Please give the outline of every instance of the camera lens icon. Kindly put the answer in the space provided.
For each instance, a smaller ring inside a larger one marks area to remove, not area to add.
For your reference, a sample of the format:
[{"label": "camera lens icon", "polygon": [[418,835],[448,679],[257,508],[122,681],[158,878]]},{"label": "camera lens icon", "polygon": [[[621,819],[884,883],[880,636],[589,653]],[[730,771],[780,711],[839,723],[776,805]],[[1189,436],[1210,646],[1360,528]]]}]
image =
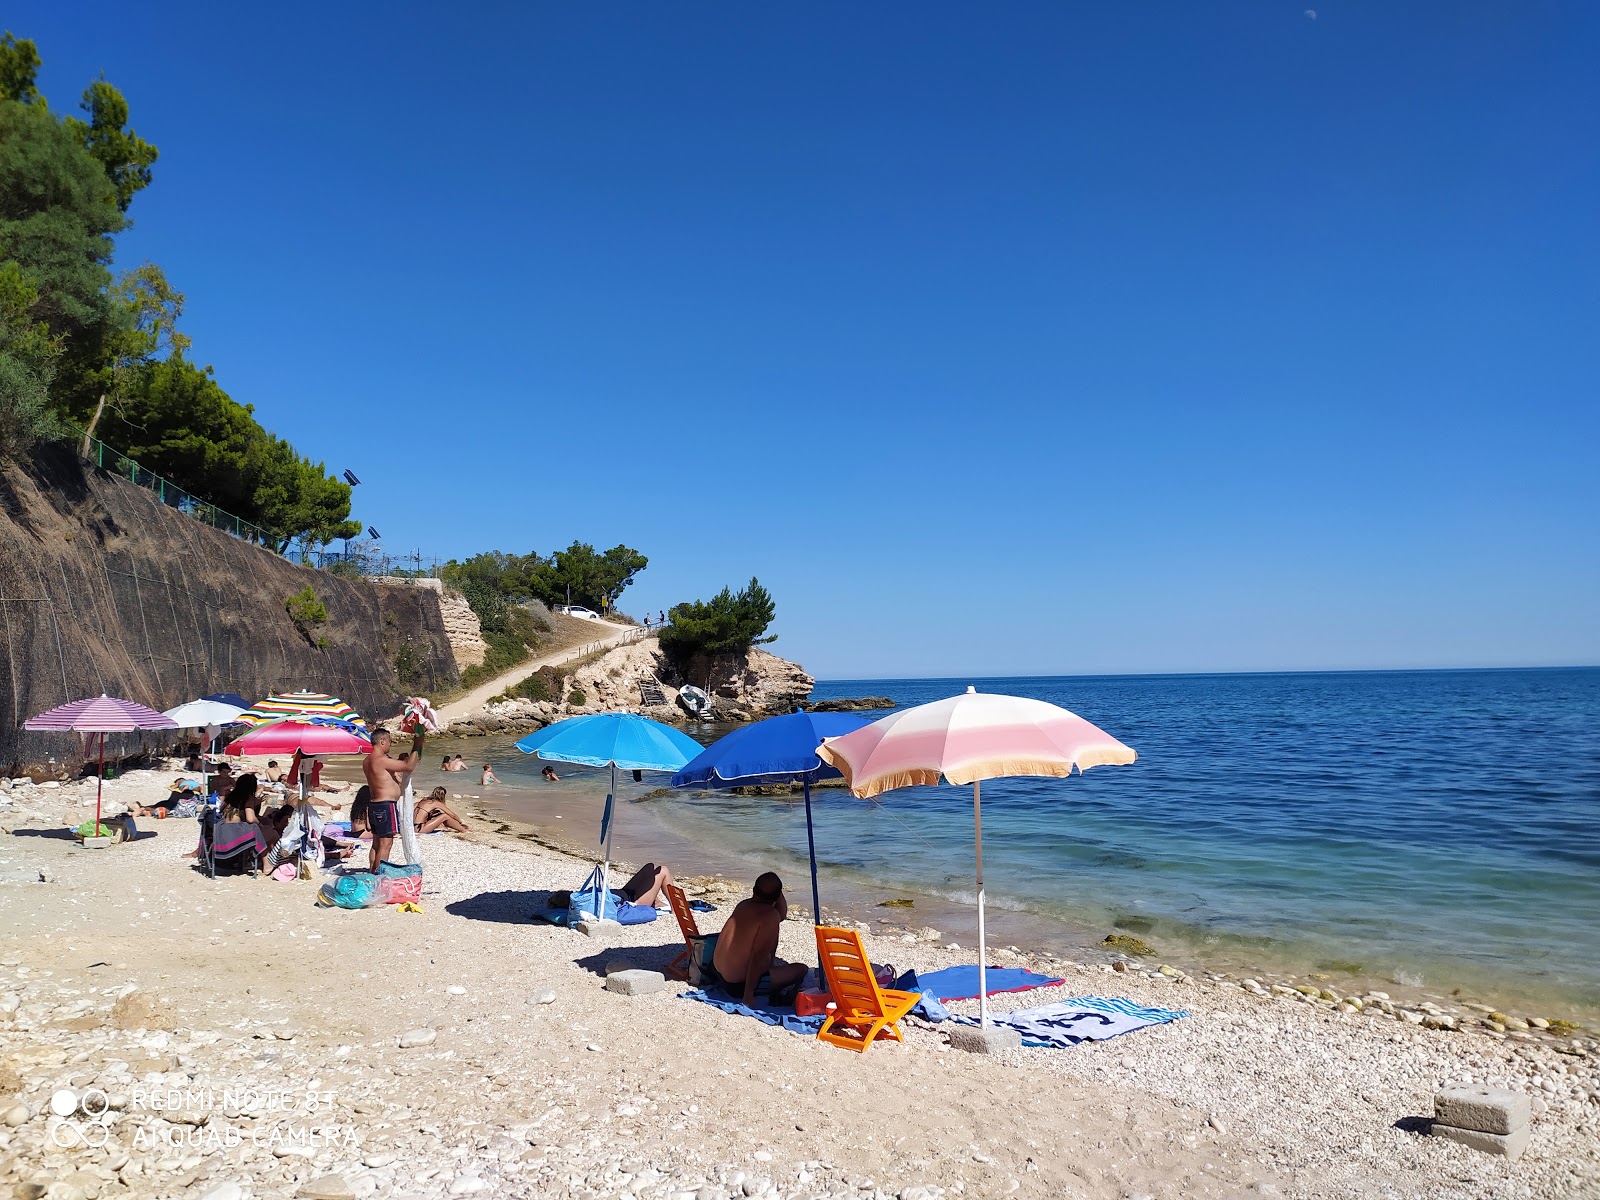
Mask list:
[{"label": "camera lens icon", "polygon": [[51,1097],[51,1109],[60,1119],[51,1128],[51,1139],[59,1148],[68,1149],[82,1147],[98,1149],[104,1147],[109,1139],[110,1107],[106,1093],[100,1089],[89,1089],[80,1096],[67,1089],[61,1089]]}]

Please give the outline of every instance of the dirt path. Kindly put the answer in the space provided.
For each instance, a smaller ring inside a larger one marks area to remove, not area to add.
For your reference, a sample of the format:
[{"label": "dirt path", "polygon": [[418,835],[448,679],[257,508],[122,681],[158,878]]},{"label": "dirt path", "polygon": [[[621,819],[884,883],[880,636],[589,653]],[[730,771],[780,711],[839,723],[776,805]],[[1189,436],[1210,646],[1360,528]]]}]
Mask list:
[{"label": "dirt path", "polygon": [[536,656],[477,686],[463,696],[440,707],[440,716],[452,720],[480,710],[490,700],[543,667],[557,665],[604,648],[609,648],[649,636],[642,627],[617,625],[606,621],[595,622],[595,640],[581,645],[566,647],[543,656]]}]

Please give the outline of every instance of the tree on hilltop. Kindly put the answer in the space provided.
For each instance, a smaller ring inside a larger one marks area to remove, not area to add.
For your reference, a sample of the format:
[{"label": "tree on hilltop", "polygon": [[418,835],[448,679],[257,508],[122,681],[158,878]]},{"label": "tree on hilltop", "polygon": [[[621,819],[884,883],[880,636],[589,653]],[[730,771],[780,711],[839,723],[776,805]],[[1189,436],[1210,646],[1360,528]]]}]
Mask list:
[{"label": "tree on hilltop", "polygon": [[754,577],[736,594],[726,587],[709,601],[692,601],[676,605],[669,611],[670,623],[660,632],[660,647],[674,666],[684,672],[696,655],[745,654],[751,647],[776,641],[776,635],[765,635],[775,616],[775,604],[769,592]]}]

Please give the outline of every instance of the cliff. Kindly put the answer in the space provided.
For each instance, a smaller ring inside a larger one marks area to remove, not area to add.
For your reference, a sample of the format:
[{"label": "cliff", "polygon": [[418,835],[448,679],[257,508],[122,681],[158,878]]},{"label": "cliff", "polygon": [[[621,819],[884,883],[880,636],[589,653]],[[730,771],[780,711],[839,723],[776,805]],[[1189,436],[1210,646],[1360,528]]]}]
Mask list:
[{"label": "cliff", "polygon": [[[431,694],[460,682],[435,590],[378,584],[303,567],[164,505],[156,494],[84,464],[68,449],[47,448],[27,464],[0,463],[0,626],[7,652],[0,670],[0,764],[77,759],[81,751],[76,737],[27,733],[20,728],[25,718],[61,703],[105,692],[163,709],[207,693],[230,690],[253,700],[273,692],[304,688],[338,695],[370,718],[392,714],[405,694]],[[327,620],[301,630],[285,611],[285,599],[310,585],[326,607]]]},{"label": "cliff", "polygon": [[[689,715],[677,703],[677,691],[685,682],[666,660],[654,638],[616,648],[579,666],[544,668],[549,700],[521,698],[491,702],[483,710],[451,721],[448,731],[453,735],[523,732],[541,727],[567,716],[608,711],[634,711],[664,722],[683,722]],[[715,697],[718,721],[750,721],[791,711],[807,701],[815,681],[799,665],[754,647],[743,656],[725,656],[691,665],[692,678],[710,682],[706,689]],[[651,703],[645,695],[653,683],[662,703]],[[585,702],[580,706],[568,702],[576,692]]]}]

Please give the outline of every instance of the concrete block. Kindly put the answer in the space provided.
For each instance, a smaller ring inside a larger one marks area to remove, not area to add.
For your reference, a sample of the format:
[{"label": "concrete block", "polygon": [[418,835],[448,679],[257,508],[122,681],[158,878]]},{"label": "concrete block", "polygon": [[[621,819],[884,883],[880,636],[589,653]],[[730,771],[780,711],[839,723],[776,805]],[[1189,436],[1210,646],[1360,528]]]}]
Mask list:
[{"label": "concrete block", "polygon": [[637,964],[628,959],[620,957],[611,957],[606,960],[603,973],[607,976],[620,972],[638,969]]},{"label": "concrete block", "polygon": [[1503,1135],[1468,1129],[1463,1129],[1435,1121],[1429,1132],[1434,1136],[1442,1137],[1485,1153],[1502,1156],[1513,1162],[1519,1159],[1529,1143],[1530,1129],[1525,1125],[1513,1133]]},{"label": "concrete block", "polygon": [[581,920],[572,927],[580,933],[588,937],[598,940],[609,940],[615,938],[620,932],[622,928],[619,923],[613,921],[595,920],[597,921]]},{"label": "concrete block", "polygon": [[1498,1135],[1509,1135],[1526,1126],[1530,1115],[1530,1102],[1528,1096],[1518,1093],[1479,1087],[1463,1087],[1444,1090],[1435,1095],[1435,1112],[1437,1120],[1448,1126]]},{"label": "concrete block", "polygon": [[993,1025],[985,1027],[963,1025],[950,1029],[949,1038],[952,1047],[972,1053],[985,1054],[995,1054],[1007,1049],[1020,1048],[1022,1041],[1021,1034],[1015,1030]]},{"label": "concrete block", "polygon": [[667,984],[665,976],[659,972],[637,969],[629,969],[607,974],[606,989],[619,995],[636,996],[664,990]]}]

